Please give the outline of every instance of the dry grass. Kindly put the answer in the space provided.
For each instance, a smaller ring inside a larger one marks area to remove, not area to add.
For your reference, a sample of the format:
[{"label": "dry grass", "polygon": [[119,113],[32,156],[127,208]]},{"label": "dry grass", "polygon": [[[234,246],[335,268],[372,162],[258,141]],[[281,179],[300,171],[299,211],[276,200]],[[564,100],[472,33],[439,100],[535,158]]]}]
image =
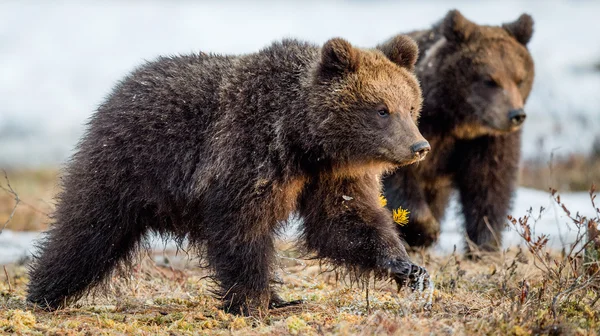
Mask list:
[{"label": "dry grass", "polygon": [[[522,234],[525,248],[494,254],[481,254],[471,261],[456,254],[444,257],[434,256],[425,251],[412,255],[413,260],[427,268],[435,284],[434,292],[414,293],[405,290],[398,292],[392,283],[370,281],[368,286],[339,280],[333,272],[323,272],[316,262],[299,260],[292,251],[280,252],[277,270],[283,280],[280,290],[283,298],[290,300],[304,298],[306,303],[296,307],[273,310],[266,316],[242,317],[225,314],[218,308],[220,302],[211,295],[211,284],[204,269],[195,266],[198,262],[170,254],[158,257],[160,266],[146,256],[127,276],[114,276],[105,294],[86,298],[73,307],[51,314],[25,305],[27,277],[25,265],[8,265],[5,272],[0,269],[0,333],[73,335],[82,334],[196,335],[201,334],[237,334],[241,335],[270,334],[412,335],[429,334],[466,335],[481,334],[516,335],[550,334],[555,335],[600,335],[600,279],[598,257],[600,253],[600,237],[597,231],[600,209],[597,217],[591,220],[569,213],[572,223],[580,230],[579,245],[564,251],[550,251],[545,248],[544,237],[531,237],[528,229],[535,219],[535,213],[513,221],[514,228]],[[12,186],[23,200],[7,228],[31,228],[33,223],[40,223],[51,207],[44,202],[34,203],[41,196],[50,198],[53,192],[56,173],[48,172],[9,172]],[[9,193],[5,202],[9,204],[0,213],[7,215],[15,204]],[[33,210],[45,206],[44,211]],[[590,236],[584,234],[591,227]],[[27,215],[34,219],[27,222]]]},{"label": "dry grass", "polygon": [[[435,258],[425,253],[412,256],[417,261],[425,265],[432,274],[436,287],[429,307],[422,293],[397,292],[392,284],[383,282],[369,283],[369,304],[363,287],[341,283],[332,272],[323,273],[317,264],[288,257],[280,258],[280,270],[284,283],[279,290],[285,299],[304,298],[307,303],[296,307],[271,311],[270,315],[255,317],[241,317],[225,314],[218,309],[219,302],[210,295],[210,281],[202,278],[206,275],[202,269],[183,265],[159,267],[147,257],[139,264],[128,278],[114,276],[106,296],[85,299],[77,306],[53,313],[27,308],[24,301],[27,280],[24,266],[11,265],[7,270],[10,281],[0,280],[0,332],[28,334],[129,334],[152,335],[235,334],[245,335],[264,334],[334,334],[393,335],[447,334],[452,335],[497,334],[501,335],[560,334],[596,335],[600,329],[600,317],[597,291],[591,288],[569,296],[563,296],[553,305],[557,284],[548,278],[543,271],[534,265],[535,259],[532,254],[516,250],[504,254],[484,255],[477,261],[462,260],[456,255]],[[565,281],[574,275],[564,272],[561,278]],[[562,256],[553,256],[559,263]]]},{"label": "dry grass", "polygon": [[525,160],[522,165],[520,184],[526,187],[547,191],[551,188],[559,190],[562,192],[571,191],[587,191],[593,183],[600,184],[600,136],[598,136],[594,142],[591,152],[587,155],[579,154],[572,154],[560,156],[556,156],[553,154],[548,157],[544,156]]},{"label": "dry grass", "polygon": [[588,190],[593,183],[600,184],[600,154],[588,156],[577,154],[572,154],[564,157],[543,160],[539,159],[525,161],[522,166],[522,170],[520,182],[522,186],[546,191],[550,188],[554,188],[563,191],[583,191]]}]

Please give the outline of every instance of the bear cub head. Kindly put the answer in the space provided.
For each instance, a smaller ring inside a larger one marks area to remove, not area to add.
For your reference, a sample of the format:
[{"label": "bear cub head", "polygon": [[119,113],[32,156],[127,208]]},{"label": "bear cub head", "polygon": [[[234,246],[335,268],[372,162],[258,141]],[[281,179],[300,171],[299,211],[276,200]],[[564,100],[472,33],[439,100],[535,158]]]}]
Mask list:
[{"label": "bear cub head", "polygon": [[[530,15],[523,14],[516,21],[498,26],[487,26],[479,25],[468,20],[456,9],[447,14],[440,27],[444,38],[432,46],[419,65],[420,69],[429,76],[436,76],[437,80],[430,80],[431,86],[426,89],[429,94],[444,95],[445,105],[452,108],[452,118],[456,121],[454,133],[458,138],[473,138],[483,135],[498,135],[516,131],[520,129],[525,119],[524,104],[530,93],[534,76],[534,63],[530,54],[526,47],[532,36],[533,30],[533,21]],[[427,97],[426,100],[437,101],[435,97]]]},{"label": "bear cub head", "polygon": [[319,62],[311,76],[311,110],[318,122],[314,124],[311,133],[316,134],[318,145],[333,163],[339,165],[374,165],[385,170],[412,163],[423,159],[429,150],[429,143],[423,138],[416,125],[422,105],[422,98],[420,86],[413,72],[418,53],[418,48],[415,42],[407,36],[397,36],[391,44],[383,51],[357,48],[341,38],[335,38],[328,41],[322,47]]}]

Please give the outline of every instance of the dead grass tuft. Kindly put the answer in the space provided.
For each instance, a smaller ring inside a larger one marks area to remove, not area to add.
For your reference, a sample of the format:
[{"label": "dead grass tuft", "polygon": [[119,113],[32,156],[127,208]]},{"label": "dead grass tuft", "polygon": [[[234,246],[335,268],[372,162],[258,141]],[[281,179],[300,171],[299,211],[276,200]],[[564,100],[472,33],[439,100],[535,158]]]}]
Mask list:
[{"label": "dead grass tuft", "polygon": [[591,153],[586,155],[580,154],[572,154],[561,156],[540,157],[525,160],[522,165],[520,184],[526,187],[547,191],[550,187],[562,191],[587,191],[593,183],[600,184],[600,137],[598,137],[594,143]]}]

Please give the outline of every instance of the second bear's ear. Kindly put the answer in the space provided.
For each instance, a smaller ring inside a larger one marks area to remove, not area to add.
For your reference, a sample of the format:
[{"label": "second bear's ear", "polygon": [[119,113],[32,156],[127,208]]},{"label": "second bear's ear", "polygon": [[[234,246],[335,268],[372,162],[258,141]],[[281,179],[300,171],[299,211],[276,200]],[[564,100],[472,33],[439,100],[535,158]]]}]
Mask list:
[{"label": "second bear's ear", "polygon": [[457,10],[450,10],[447,14],[442,23],[442,32],[444,36],[448,41],[458,43],[463,42],[467,40],[474,35],[477,31],[477,25],[467,19]]},{"label": "second bear's ear", "polygon": [[393,62],[412,71],[416,63],[418,56],[418,46],[414,40],[405,35],[397,35],[384,43],[376,47],[383,52],[385,56]]},{"label": "second bear's ear", "polygon": [[515,21],[510,23],[506,23],[501,26],[520,43],[524,45],[527,45],[531,38],[533,33],[533,27],[534,23],[532,17],[527,14],[523,14]]},{"label": "second bear's ear", "polygon": [[350,73],[356,71],[359,65],[359,51],[355,48],[347,41],[341,38],[334,38],[327,41],[323,46],[321,52],[321,62],[320,66],[321,74],[327,77],[332,77],[346,73]]}]

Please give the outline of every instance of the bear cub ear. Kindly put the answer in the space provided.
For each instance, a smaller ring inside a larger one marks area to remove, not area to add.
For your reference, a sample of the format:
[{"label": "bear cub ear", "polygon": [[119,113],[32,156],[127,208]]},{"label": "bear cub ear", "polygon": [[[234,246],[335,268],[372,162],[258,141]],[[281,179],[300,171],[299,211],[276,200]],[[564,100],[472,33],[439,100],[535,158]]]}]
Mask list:
[{"label": "bear cub ear", "polygon": [[457,10],[450,10],[447,14],[443,20],[441,26],[444,37],[450,42],[458,43],[466,41],[474,35],[476,34],[478,28],[476,24],[472,22],[467,19]]},{"label": "bear cub ear", "polygon": [[530,15],[526,14],[522,14],[517,20],[511,23],[506,23],[501,26],[520,43],[524,45],[527,45],[531,38],[533,33],[533,27],[534,23],[533,19]]},{"label": "bear cub ear", "polygon": [[325,77],[335,77],[347,73],[355,72],[358,68],[359,64],[359,51],[355,48],[347,41],[341,38],[332,38],[324,44],[321,50],[321,61],[320,68],[321,74]]},{"label": "bear cub ear", "polygon": [[376,47],[383,52],[386,57],[400,66],[413,71],[418,57],[418,44],[411,38],[404,35],[397,35],[384,43]]}]

